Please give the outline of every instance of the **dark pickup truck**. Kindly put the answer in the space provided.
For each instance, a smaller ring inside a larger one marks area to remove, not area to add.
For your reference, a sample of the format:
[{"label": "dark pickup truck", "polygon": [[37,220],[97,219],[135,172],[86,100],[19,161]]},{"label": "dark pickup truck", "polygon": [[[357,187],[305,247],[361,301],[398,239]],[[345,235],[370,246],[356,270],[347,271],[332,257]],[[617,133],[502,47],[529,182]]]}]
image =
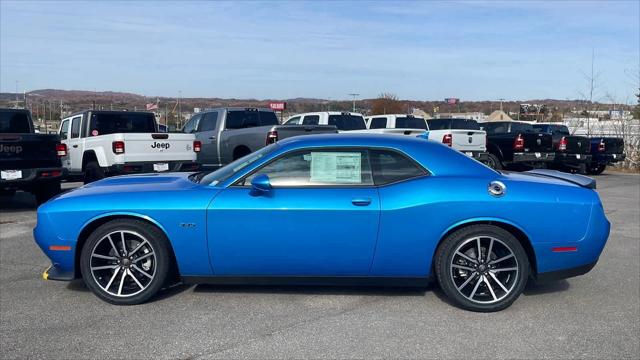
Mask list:
[{"label": "dark pickup truck", "polygon": [[626,156],[624,152],[624,141],[622,138],[612,137],[595,137],[590,139],[591,143],[591,152],[592,158],[586,169],[588,174],[595,175],[599,175],[605,170],[606,166],[624,160]]},{"label": "dark pickup truck", "polygon": [[534,124],[533,127],[540,132],[551,134],[553,142],[553,148],[555,151],[555,159],[553,163],[549,165],[560,170],[576,170],[582,173],[586,172],[586,167],[591,161],[592,156],[590,150],[590,138],[583,136],[571,135],[567,126],[559,124]]},{"label": "dark pickup truck", "polygon": [[0,109],[0,195],[13,195],[17,189],[29,192],[35,195],[37,204],[41,204],[61,191],[60,181],[66,176],[67,172],[62,166],[61,157],[67,154],[66,145],[61,144],[58,135],[39,134],[35,133],[30,111],[20,109]]},{"label": "dark pickup truck", "polygon": [[493,122],[481,123],[481,129],[486,131],[487,135],[487,150],[489,153],[487,161],[487,165],[495,169],[501,169],[506,166],[520,164],[532,167],[543,167],[548,163],[554,161],[555,157],[552,142],[552,135],[538,132],[531,124],[527,123],[511,121],[501,121],[499,122]]}]

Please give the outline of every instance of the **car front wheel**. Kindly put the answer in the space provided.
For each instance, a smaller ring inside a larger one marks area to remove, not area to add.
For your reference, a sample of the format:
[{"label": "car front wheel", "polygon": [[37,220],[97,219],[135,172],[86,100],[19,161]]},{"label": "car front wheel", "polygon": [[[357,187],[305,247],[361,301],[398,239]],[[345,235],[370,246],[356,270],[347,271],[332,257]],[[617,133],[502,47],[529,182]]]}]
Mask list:
[{"label": "car front wheel", "polygon": [[82,250],[80,265],[83,278],[88,288],[100,298],[110,303],[118,305],[131,305],[143,303],[155,295],[165,283],[170,265],[168,241],[162,232],[154,226],[141,221],[125,219],[117,219],[104,224],[97,228],[88,238]]},{"label": "car front wheel", "polygon": [[471,311],[486,312],[498,311],[507,308],[517,299],[524,289],[529,275],[529,262],[526,254],[521,244],[512,234],[501,228],[489,225],[474,225],[459,230],[449,235],[440,246],[436,254],[435,271],[442,290],[450,300],[460,307]]}]

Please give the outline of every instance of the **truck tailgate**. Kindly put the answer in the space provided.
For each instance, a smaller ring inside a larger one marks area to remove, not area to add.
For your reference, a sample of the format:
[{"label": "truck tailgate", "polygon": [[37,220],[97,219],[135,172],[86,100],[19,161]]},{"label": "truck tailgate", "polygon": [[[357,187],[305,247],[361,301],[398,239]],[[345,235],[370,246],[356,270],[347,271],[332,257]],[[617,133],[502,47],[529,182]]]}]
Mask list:
[{"label": "truck tailgate", "polygon": [[586,137],[580,136],[565,136],[566,148],[565,152],[569,153],[582,154],[590,154],[590,139]]},{"label": "truck tailgate", "polygon": [[553,152],[553,140],[552,135],[547,133],[528,132],[520,133],[524,140],[524,152]]},{"label": "truck tailgate", "polygon": [[24,169],[37,167],[41,168],[54,167],[61,167],[61,163],[56,151],[56,146],[59,142],[58,135],[36,134],[14,134],[6,133],[0,135],[0,168],[14,170]]},{"label": "truck tailgate", "polygon": [[479,151],[483,152],[486,151],[486,132],[479,130],[459,130],[453,129],[449,130],[452,136],[452,147],[462,152],[467,151]]},{"label": "truck tailgate", "polygon": [[[125,144],[124,162],[144,162],[167,161],[196,161],[196,153],[193,148],[193,143],[195,139],[195,135],[191,134],[171,133],[159,133],[155,134],[147,133],[127,133],[120,134]],[[120,140],[117,137],[113,140]]]}]

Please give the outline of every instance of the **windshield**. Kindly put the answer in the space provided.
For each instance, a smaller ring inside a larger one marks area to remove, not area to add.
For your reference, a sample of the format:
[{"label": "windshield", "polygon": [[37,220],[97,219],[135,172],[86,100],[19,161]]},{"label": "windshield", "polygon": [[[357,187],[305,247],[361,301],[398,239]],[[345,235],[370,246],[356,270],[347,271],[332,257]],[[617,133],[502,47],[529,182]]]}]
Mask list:
[{"label": "windshield", "polygon": [[150,133],[157,132],[155,116],[150,113],[139,113],[117,112],[112,113],[93,113],[91,117],[91,124],[89,130],[89,136],[94,136],[117,133]]},{"label": "windshield", "polygon": [[366,130],[366,125],[363,117],[358,115],[344,114],[340,114],[338,115],[329,115],[328,124],[336,126],[338,130]]},{"label": "windshield", "polygon": [[12,111],[0,110],[0,133],[31,133],[30,121],[31,121],[26,111]]},{"label": "windshield", "polygon": [[205,185],[210,185],[214,186],[228,179],[240,171],[276,149],[278,145],[274,143],[234,161],[227,165],[202,177],[198,182]]},{"label": "windshield", "polygon": [[427,129],[426,123],[424,119],[420,118],[412,117],[397,117],[396,120],[396,128],[413,129]]}]

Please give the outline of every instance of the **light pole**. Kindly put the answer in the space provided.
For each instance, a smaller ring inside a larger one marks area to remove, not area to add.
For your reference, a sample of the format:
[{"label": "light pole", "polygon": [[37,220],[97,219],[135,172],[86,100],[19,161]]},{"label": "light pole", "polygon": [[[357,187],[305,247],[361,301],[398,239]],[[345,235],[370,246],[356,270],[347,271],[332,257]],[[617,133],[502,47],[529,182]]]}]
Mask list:
[{"label": "light pole", "polygon": [[356,112],[356,107],[355,103],[356,101],[356,97],[360,95],[361,94],[355,93],[349,93],[351,94],[347,94],[353,97],[353,105],[352,109],[354,109],[351,111]]}]

